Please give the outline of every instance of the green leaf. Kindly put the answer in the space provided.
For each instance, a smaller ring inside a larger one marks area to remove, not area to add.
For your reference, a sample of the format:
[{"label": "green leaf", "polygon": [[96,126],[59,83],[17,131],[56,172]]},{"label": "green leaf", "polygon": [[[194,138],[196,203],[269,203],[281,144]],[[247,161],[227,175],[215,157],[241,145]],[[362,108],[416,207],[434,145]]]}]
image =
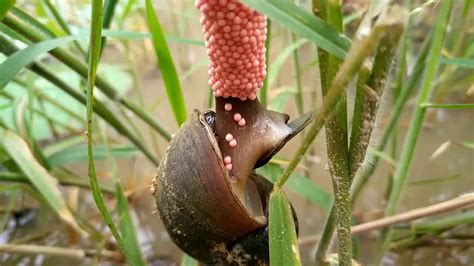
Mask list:
[{"label": "green leaf", "polygon": [[166,89],[169,101],[178,125],[181,125],[187,119],[187,113],[180,82],[164,35],[163,31],[155,13],[151,1],[147,0],[146,3],[146,7],[147,21],[152,35],[152,39],[162,76]]},{"label": "green leaf", "polygon": [[0,73],[3,73],[0,76],[0,92],[4,88],[17,73],[27,65],[32,62],[41,55],[60,46],[64,45],[74,40],[75,40],[76,36],[68,36],[34,44],[26,48],[15,53],[0,64]]},{"label": "green leaf", "polygon": [[0,3],[0,22],[3,19],[8,12],[14,5],[16,1],[17,0],[2,0]]},{"label": "green leaf", "polygon": [[180,264],[182,266],[197,266],[199,265],[197,261],[185,253],[183,251],[182,260]]},{"label": "green leaf", "polygon": [[[47,158],[47,160],[52,167],[63,166],[61,165],[67,164],[84,162],[88,160],[87,153],[87,145],[80,145],[66,148],[54,153]],[[133,157],[139,155],[140,151],[134,146],[112,146],[111,149],[112,156],[115,158],[124,158]],[[93,156],[94,160],[106,160],[108,155],[107,154],[107,148],[103,145],[95,145],[93,148]]]},{"label": "green leaf", "polygon": [[33,185],[42,195],[50,206],[58,215],[61,219],[80,232],[83,232],[78,226],[61,195],[61,194],[57,180],[46,171],[46,169],[41,166],[34,157],[26,142],[20,137],[10,130],[5,130],[1,138],[3,147],[6,152],[15,162],[21,170]]},{"label": "green leaf", "polygon": [[267,16],[292,32],[308,39],[322,49],[339,58],[344,59],[345,56],[350,47],[351,43],[349,39],[342,34],[338,33],[334,28],[322,20],[303,9],[288,1],[274,0],[261,0],[257,1],[251,0],[242,0],[242,2]]},{"label": "green leaf", "polygon": [[277,189],[272,192],[270,198],[269,217],[270,265],[283,265],[287,266],[294,265],[301,265],[301,261],[298,246],[297,237],[292,212],[290,204],[285,194],[281,190]]},{"label": "green leaf", "polygon": [[[309,201],[327,211],[331,206],[332,198],[330,194],[317,185],[312,181],[310,179],[295,172],[293,172],[287,182],[286,187],[290,190],[298,194]],[[257,168],[257,173],[265,177],[274,183],[283,172],[283,168],[278,165],[270,163],[258,169]]]},{"label": "green leaf", "polygon": [[443,58],[440,58],[440,63],[445,64],[456,65],[461,67],[470,68],[474,68],[474,59],[464,58],[458,58],[450,59],[445,57],[441,57]]},{"label": "green leaf", "polygon": [[123,188],[117,179],[116,185],[117,203],[117,207],[119,215],[119,227],[121,234],[123,238],[123,247],[127,256],[127,258],[132,265],[147,265],[142,255],[139,243],[138,242],[132,217],[131,218],[128,200],[124,194]]}]

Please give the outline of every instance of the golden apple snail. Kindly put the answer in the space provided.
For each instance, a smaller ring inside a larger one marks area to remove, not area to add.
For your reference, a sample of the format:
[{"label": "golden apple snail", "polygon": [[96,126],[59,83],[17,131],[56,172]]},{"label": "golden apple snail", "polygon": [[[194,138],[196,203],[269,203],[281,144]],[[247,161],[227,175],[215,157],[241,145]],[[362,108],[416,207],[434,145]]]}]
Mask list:
[{"label": "golden apple snail", "polygon": [[[268,244],[268,199],[273,185],[264,178],[255,174],[254,169],[267,163],[275,153],[279,151],[287,141],[297,134],[310,122],[311,114],[306,115],[290,123],[288,115],[268,110],[260,104],[256,96],[257,90],[262,86],[265,75],[265,56],[266,20],[264,16],[235,0],[196,0],[196,6],[202,13],[201,23],[203,27],[207,51],[210,60],[209,67],[210,84],[214,92],[216,103],[216,111],[194,112],[174,136],[164,157],[160,163],[152,188],[160,215],[167,231],[172,239],[183,251],[203,263],[210,264],[223,264],[264,265],[269,263]],[[296,216],[293,211],[293,216],[297,226]]]}]

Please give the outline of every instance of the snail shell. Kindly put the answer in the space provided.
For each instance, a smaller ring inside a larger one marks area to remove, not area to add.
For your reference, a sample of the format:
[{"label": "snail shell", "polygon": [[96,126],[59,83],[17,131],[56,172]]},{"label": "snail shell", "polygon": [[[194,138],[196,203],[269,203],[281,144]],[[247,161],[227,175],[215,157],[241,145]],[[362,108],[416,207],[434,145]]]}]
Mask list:
[{"label": "snail shell", "polygon": [[[261,176],[252,173],[247,181],[244,194],[244,202],[237,196],[233,190],[230,177],[223,164],[223,158],[212,125],[215,113],[208,111],[203,114],[196,110],[183,125],[171,141],[168,149],[158,168],[156,177],[152,186],[160,215],[167,231],[174,242],[186,253],[203,263],[212,264],[228,264],[259,265],[268,264],[269,259],[268,248],[268,200],[273,184]],[[297,225],[296,216],[293,211],[293,216]]]}]

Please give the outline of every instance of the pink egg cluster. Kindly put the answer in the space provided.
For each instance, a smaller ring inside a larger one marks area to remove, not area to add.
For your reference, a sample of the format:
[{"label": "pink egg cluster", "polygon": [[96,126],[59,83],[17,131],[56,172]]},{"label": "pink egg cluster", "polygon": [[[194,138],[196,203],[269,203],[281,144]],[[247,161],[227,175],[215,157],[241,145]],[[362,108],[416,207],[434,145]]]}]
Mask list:
[{"label": "pink egg cluster", "polygon": [[203,27],[205,37],[207,52],[210,60],[208,73],[210,77],[209,82],[214,92],[215,97],[235,97],[245,100],[247,99],[254,100],[258,89],[263,86],[263,81],[266,75],[265,55],[266,25],[266,18],[261,14],[251,9],[237,0],[196,0],[195,5],[201,11],[203,15],[200,22]]}]

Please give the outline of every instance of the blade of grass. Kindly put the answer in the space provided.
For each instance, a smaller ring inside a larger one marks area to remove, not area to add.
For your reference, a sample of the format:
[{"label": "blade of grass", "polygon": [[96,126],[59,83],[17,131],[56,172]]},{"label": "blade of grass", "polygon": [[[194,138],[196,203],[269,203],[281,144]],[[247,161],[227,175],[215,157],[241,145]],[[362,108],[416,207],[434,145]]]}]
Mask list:
[{"label": "blade of grass", "polygon": [[169,101],[173,111],[176,121],[179,126],[187,119],[187,112],[182,91],[181,86],[175,67],[174,63],[172,58],[162,29],[150,0],[146,0],[146,7],[147,21],[152,35],[152,39],[159,66],[161,71],[163,80],[165,85]]},{"label": "blade of grass", "polygon": [[90,186],[94,201],[103,219],[110,230],[120,249],[127,255],[127,251],[124,246],[122,237],[117,229],[109,212],[105,204],[102,193],[99,186],[95,170],[95,165],[93,157],[93,107],[94,101],[93,92],[95,81],[97,68],[100,58],[102,19],[102,0],[95,0],[92,2],[91,27],[91,31],[89,53],[89,63],[87,85],[87,116],[87,150],[89,166],[88,167],[88,173]]},{"label": "blade of grass", "polygon": [[6,152],[11,157],[34,186],[41,194],[52,209],[57,213],[60,218],[77,231],[81,233],[85,233],[78,226],[61,195],[56,179],[48,173],[46,169],[41,166],[34,157],[26,142],[12,131],[7,130],[2,133],[2,145]]},{"label": "blade of grass", "polygon": [[181,266],[198,266],[199,264],[198,262],[191,257],[185,253],[183,251],[182,255],[182,259],[180,265]]},{"label": "blade of grass", "polygon": [[302,265],[297,242],[297,237],[291,207],[287,198],[279,188],[275,188],[270,195],[269,216],[269,237],[270,261],[271,265]]},{"label": "blade of grass", "polygon": [[337,57],[343,59],[345,56],[351,45],[350,40],[342,34],[339,34],[334,28],[305,10],[288,1],[263,0],[259,1],[246,0],[242,0],[242,2],[271,18],[275,22],[277,22],[292,32],[305,38],[306,38],[314,43],[319,47],[327,51]]},{"label": "blade of grass", "polygon": [[[448,23],[453,4],[453,0],[447,0],[442,2],[440,12],[434,30],[433,40],[427,60],[426,68],[418,98],[418,105],[414,111],[405,143],[402,150],[398,166],[394,175],[394,181],[387,206],[384,216],[390,216],[394,214],[406,183],[406,179],[413,156],[416,145],[418,135],[419,135],[425,112],[425,109],[419,106],[428,100],[432,86],[432,82],[438,66],[440,54],[443,43],[446,27]],[[380,264],[383,256],[390,243],[392,233],[391,229],[386,229],[382,234],[379,251],[376,258],[376,264]]]}]

